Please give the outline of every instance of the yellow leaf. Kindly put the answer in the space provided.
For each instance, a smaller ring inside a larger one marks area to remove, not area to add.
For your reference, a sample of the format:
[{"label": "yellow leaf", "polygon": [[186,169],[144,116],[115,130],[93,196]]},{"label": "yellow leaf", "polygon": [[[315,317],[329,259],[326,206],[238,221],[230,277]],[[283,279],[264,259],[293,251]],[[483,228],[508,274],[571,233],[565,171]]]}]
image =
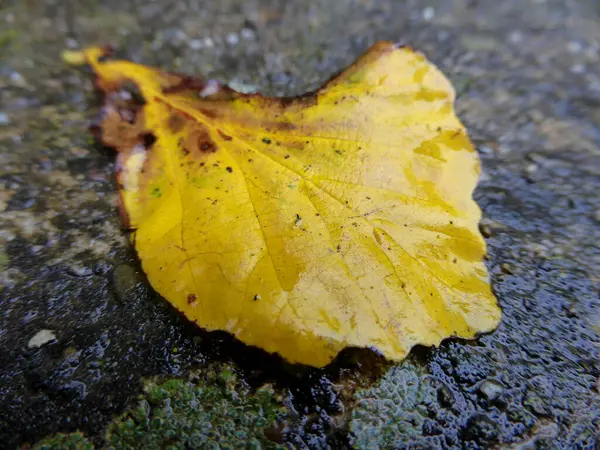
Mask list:
[{"label": "yellow leaf", "polygon": [[376,44],[354,64],[315,93],[295,98],[272,98],[241,94],[215,83],[168,73],[126,61],[103,61],[104,49],[92,48],[85,53],[98,78],[98,87],[107,93],[101,130],[104,143],[118,149],[118,177],[122,206],[143,268],[154,288],[191,320],[207,330],[226,330],[244,342],[279,354],[290,361],[315,366],[325,366],[345,347],[372,347],[394,361],[403,359],[415,344],[436,345],[449,336],[468,338],[495,328],[501,317],[484,262],[485,244],[477,229],[481,211],[471,197],[480,171],[478,159],[465,130],[453,112],[454,91],[448,81],[422,54],[384,42]]}]

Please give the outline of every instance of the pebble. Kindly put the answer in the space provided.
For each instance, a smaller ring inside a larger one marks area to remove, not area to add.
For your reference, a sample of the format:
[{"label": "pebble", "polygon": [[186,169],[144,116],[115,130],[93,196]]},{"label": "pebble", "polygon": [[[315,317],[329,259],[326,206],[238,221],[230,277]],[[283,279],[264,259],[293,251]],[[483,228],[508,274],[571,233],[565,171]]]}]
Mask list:
[{"label": "pebble", "polygon": [[203,88],[198,94],[199,97],[207,97],[216,94],[219,90],[221,86],[221,85],[218,81],[214,80],[210,79],[212,80],[207,80],[204,87]]},{"label": "pebble", "polygon": [[254,31],[249,28],[243,28],[240,33],[242,38],[246,39],[247,40],[252,40],[255,38],[255,34]]},{"label": "pebble", "polygon": [[538,169],[538,168],[537,164],[533,163],[527,165],[525,169],[526,173],[531,174],[537,171]]},{"label": "pebble", "polygon": [[93,272],[91,268],[84,265],[80,263],[74,261],[68,265],[67,269],[67,273],[73,276],[80,277],[84,277],[93,275]]},{"label": "pebble", "polygon": [[567,50],[571,53],[579,53],[581,52],[583,47],[582,46],[579,42],[575,41],[570,41],[567,45]]},{"label": "pebble", "polygon": [[68,38],[65,42],[67,48],[71,49],[75,49],[79,48],[79,45],[78,41],[72,38]]},{"label": "pebble", "polygon": [[425,7],[422,12],[422,16],[423,20],[428,21],[432,20],[435,16],[435,9],[432,7]]},{"label": "pebble", "polygon": [[232,89],[238,92],[248,94],[254,93],[258,92],[258,86],[252,84],[248,84],[234,79],[229,82],[228,81],[228,86]]},{"label": "pebble", "polygon": [[535,122],[537,123],[541,123],[545,118],[544,113],[541,112],[541,111],[533,109],[529,113],[530,118]]},{"label": "pebble", "polygon": [[523,40],[523,34],[520,30],[515,30],[510,33],[508,37],[509,42],[510,42],[514,44],[518,44],[522,42]]},{"label": "pebble", "polygon": [[502,272],[507,275],[514,275],[514,273],[511,267],[508,263],[502,263],[500,267]]},{"label": "pebble", "polygon": [[9,119],[7,115],[7,114],[0,112],[0,125],[5,125],[9,124]]},{"label": "pebble", "polygon": [[188,47],[193,50],[199,50],[204,47],[204,43],[203,40],[199,39],[193,39],[188,42]]},{"label": "pebble", "polygon": [[239,41],[239,36],[235,33],[232,32],[227,34],[226,39],[227,43],[231,45],[236,45]]},{"label": "pebble", "polygon": [[489,225],[482,223],[480,223],[479,228],[480,232],[483,236],[484,238],[488,238],[492,236],[492,233],[491,228]]},{"label": "pebble", "polygon": [[29,340],[27,344],[28,348],[39,348],[48,343],[54,341],[56,341],[56,337],[55,333],[51,330],[43,329],[38,332]]},{"label": "pebble", "polygon": [[177,29],[172,34],[172,39],[179,43],[187,40],[187,36],[185,32],[183,30]]},{"label": "pebble", "polygon": [[494,400],[500,396],[504,391],[504,386],[496,381],[494,380],[485,380],[481,385],[479,389],[482,394],[489,400]]},{"label": "pebble", "polygon": [[25,80],[22,75],[18,72],[12,72],[10,75],[10,80],[14,86],[21,87],[26,87],[27,85],[26,81]]},{"label": "pebble", "polygon": [[210,48],[214,47],[214,42],[211,37],[208,37],[204,38],[204,45],[206,48]]}]

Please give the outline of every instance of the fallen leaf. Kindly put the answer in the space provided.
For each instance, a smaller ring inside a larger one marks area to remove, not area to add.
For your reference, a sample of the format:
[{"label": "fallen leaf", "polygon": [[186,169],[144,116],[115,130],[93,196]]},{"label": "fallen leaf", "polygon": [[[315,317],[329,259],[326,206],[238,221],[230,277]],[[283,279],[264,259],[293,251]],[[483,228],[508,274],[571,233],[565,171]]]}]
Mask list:
[{"label": "fallen leaf", "polygon": [[471,196],[480,173],[478,156],[453,110],[454,92],[448,80],[420,53],[382,41],[317,92],[294,98],[272,98],[238,93],[213,81],[204,81],[128,62],[106,60],[106,49],[90,48],[84,54],[96,73],[98,86],[105,94],[104,116],[99,131],[104,144],[118,149],[117,172],[123,216],[144,269],[153,287],[188,318],[207,330],[226,330],[244,342],[279,354],[291,362],[324,367],[345,347],[371,347],[392,360],[402,360],[415,344],[433,345],[450,336],[469,338],[495,328],[501,317],[483,260],[486,245],[477,228],[481,212]]}]

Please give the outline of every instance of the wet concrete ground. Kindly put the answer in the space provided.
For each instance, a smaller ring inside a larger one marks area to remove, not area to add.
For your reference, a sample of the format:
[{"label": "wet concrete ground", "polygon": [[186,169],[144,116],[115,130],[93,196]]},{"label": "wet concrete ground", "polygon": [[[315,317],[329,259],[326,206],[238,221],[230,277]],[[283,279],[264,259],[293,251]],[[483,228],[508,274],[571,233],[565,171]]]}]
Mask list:
[{"label": "wet concrete ground", "polygon": [[[14,448],[60,432],[80,430],[98,446],[105,445],[104,430],[113,418],[137,403],[145,377],[204,379],[216,361],[239,375],[251,391],[269,382],[275,388],[273,402],[284,406],[281,428],[265,430],[266,442],[279,441],[300,448],[596,448],[600,443],[600,95],[600,6],[595,0],[415,1],[354,0],[175,2],[74,2],[0,1],[0,260],[2,283],[0,294],[0,448]],[[236,87],[277,95],[299,93],[316,87],[378,39],[403,41],[427,54],[452,80],[458,92],[457,109],[480,152],[484,174],[475,195],[484,213],[482,228],[489,245],[489,269],[505,318],[497,331],[474,342],[447,341],[438,349],[418,348],[404,365],[388,366],[365,352],[345,354],[323,371],[290,367],[278,359],[248,348],[219,333],[207,334],[187,323],[150,289],[127,242],[116,213],[113,155],[95,145],[86,129],[98,106],[88,71],[67,67],[58,57],[63,49],[112,42],[124,57],[167,69],[202,74],[230,82]],[[37,348],[29,341],[42,330],[54,339]]]}]

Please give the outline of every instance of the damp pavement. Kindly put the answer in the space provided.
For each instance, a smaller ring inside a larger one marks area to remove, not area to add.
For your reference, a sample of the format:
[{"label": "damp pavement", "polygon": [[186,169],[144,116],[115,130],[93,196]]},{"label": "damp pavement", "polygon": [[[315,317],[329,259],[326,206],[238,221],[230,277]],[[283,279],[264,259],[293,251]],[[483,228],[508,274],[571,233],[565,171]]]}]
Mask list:
[{"label": "damp pavement", "polygon": [[[600,446],[600,6],[595,0],[417,1],[350,0],[177,2],[76,1],[0,1],[0,448],[12,449],[39,443],[38,448],[142,447],[147,448],[212,448],[249,442],[253,448],[557,448],[592,449]],[[473,341],[446,340],[438,349],[416,348],[404,363],[391,366],[367,351],[347,351],[324,370],[295,367],[258,350],[246,347],[223,333],[207,333],[188,323],[150,289],[121,228],[116,206],[113,154],[95,144],[86,128],[99,111],[89,71],[66,66],[59,57],[62,49],[109,43],[117,47],[119,56],[168,69],[221,79],[239,90],[286,96],[314,89],[380,38],[403,42],[423,52],[447,74],[457,88],[457,112],[466,125],[482,159],[482,177],[475,196],[483,211],[482,232],[487,239],[493,287],[503,310],[503,322],[495,332]]]}]

